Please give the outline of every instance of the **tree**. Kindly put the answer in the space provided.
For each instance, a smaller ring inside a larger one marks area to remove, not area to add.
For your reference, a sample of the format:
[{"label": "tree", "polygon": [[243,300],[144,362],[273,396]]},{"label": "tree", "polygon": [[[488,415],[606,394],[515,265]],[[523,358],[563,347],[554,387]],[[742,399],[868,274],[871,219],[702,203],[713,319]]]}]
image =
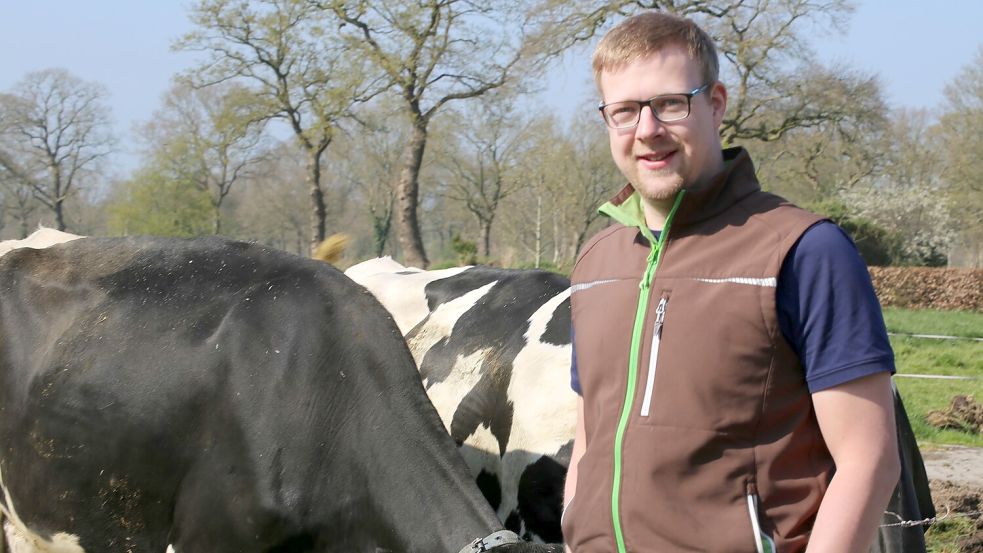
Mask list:
[{"label": "tree", "polygon": [[[561,162],[560,178],[555,180],[550,187],[563,215],[563,226],[573,239],[567,242],[566,256],[572,263],[589,234],[602,217],[598,210],[601,205],[619,191],[624,184],[624,178],[613,162],[609,153],[607,134],[601,125],[592,121],[573,121],[562,135],[569,138],[570,151]],[[559,258],[554,255],[554,264],[559,265]]]},{"label": "tree", "polygon": [[211,87],[197,89],[182,81],[177,81],[165,95],[162,106],[144,127],[145,140],[150,147],[149,155],[155,159],[155,164],[174,179],[192,183],[209,196],[212,209],[212,233],[219,234],[222,230],[221,206],[236,182],[248,177],[250,172],[264,157],[262,123],[251,116],[251,103],[254,97],[250,91],[232,83],[224,83]]},{"label": "tree", "polygon": [[581,120],[573,121],[565,129],[552,117],[534,119],[529,126],[535,131],[532,142],[525,147],[520,164],[521,186],[508,200],[508,205],[504,212],[508,244],[520,246],[526,255],[531,255],[533,266],[540,267],[549,264],[559,268],[571,266],[586,237],[600,224],[599,206],[616,193],[625,182],[612,161],[606,143],[607,137],[602,122]]},{"label": "tree", "polygon": [[233,220],[239,223],[237,238],[255,241],[274,247],[302,255],[310,253],[309,197],[305,196],[304,189],[293,185],[299,179],[303,179],[306,172],[306,152],[292,140],[279,144],[273,151],[273,155],[267,156],[242,184],[242,188],[234,197],[231,211]]},{"label": "tree", "polygon": [[28,74],[14,86],[13,91],[0,99],[4,132],[8,138],[6,145],[12,147],[13,152],[0,152],[7,175],[29,186],[35,199],[52,211],[58,230],[66,230],[65,201],[92,172],[100,160],[112,152],[114,141],[110,131],[109,109],[102,103],[107,93],[101,85],[84,81],[61,69],[49,69]]},{"label": "tree", "polygon": [[352,190],[352,197],[362,202],[362,207],[368,215],[371,228],[372,253],[377,257],[382,256],[387,250],[391,233],[395,206],[395,192],[390,177],[398,171],[400,153],[408,135],[406,125],[401,125],[399,120],[390,116],[388,105],[384,104],[360,115],[363,124],[354,132],[349,133],[337,141],[335,148],[329,154],[329,162],[339,180]]},{"label": "tree", "polygon": [[925,110],[900,109],[892,113],[890,125],[880,148],[884,167],[868,186],[859,187],[844,198],[853,205],[856,213],[880,225],[889,231],[906,238],[900,242],[897,263],[937,266],[946,264],[947,253],[953,234],[951,208],[947,199],[948,192],[944,183],[945,161],[933,128],[931,115]]},{"label": "tree", "polygon": [[151,166],[137,171],[133,178],[120,184],[106,208],[108,217],[107,226],[111,233],[123,235],[143,234],[149,235],[189,237],[208,233],[212,222],[212,208],[208,193],[200,189],[193,181],[178,179]]},{"label": "tree", "polygon": [[[512,99],[491,94],[475,109],[477,126],[457,126],[452,130],[453,138],[437,156],[447,178],[443,194],[451,200],[461,203],[469,213],[474,216],[480,230],[479,243],[482,255],[487,259],[491,255],[491,231],[501,202],[521,185],[521,178],[517,171],[518,161],[523,151],[529,144],[531,124],[520,119],[515,112]],[[467,116],[460,112],[455,118],[463,119]]]},{"label": "tree", "polygon": [[[550,176],[552,165],[537,166],[537,170],[526,170],[523,181],[523,187],[510,197],[504,215],[506,234],[509,246],[501,256],[507,264],[514,264],[518,260],[527,260],[531,257],[531,265],[535,268],[542,268],[545,256],[554,236],[550,231],[547,219],[550,212],[551,195],[548,180]],[[516,245],[522,253],[512,251]],[[539,151],[544,158],[550,153]]]},{"label": "tree", "polygon": [[349,44],[389,78],[402,105],[401,110],[411,129],[403,151],[400,171],[395,178],[394,187],[397,191],[399,238],[406,264],[426,268],[429,263],[424,246],[417,213],[419,201],[419,177],[428,138],[428,128],[435,115],[451,102],[479,97],[510,82],[524,61],[540,59],[551,54],[543,45],[545,33],[520,11],[523,3],[513,0],[502,0],[489,3],[469,0],[428,0],[412,3],[389,0],[334,0],[315,3],[332,11],[342,23],[341,31],[349,40]]},{"label": "tree", "polygon": [[840,28],[853,7],[845,0],[756,0],[732,3],[717,16],[700,18],[719,45],[724,80],[730,84],[728,110],[721,127],[721,136],[726,144],[741,140],[771,141],[779,139],[790,130],[808,128],[851,120],[857,113],[857,105],[875,84],[873,77],[838,67],[826,67],[816,62],[816,56],[805,37],[825,34],[827,30]]},{"label": "tree", "polygon": [[322,156],[335,137],[344,120],[353,116],[353,106],[369,100],[381,90],[363,67],[361,57],[350,52],[349,47],[329,31],[332,26],[321,9],[304,0],[198,0],[191,9],[191,21],[200,28],[184,36],[176,45],[179,49],[208,51],[209,57],[193,74],[195,82],[201,86],[232,80],[240,80],[254,87],[257,101],[253,119],[270,118],[286,122],[297,142],[306,154],[306,176],[312,209],[310,238],[312,250],[326,235],[327,210],[322,182]]},{"label": "tree", "polygon": [[[31,231],[31,219],[38,206],[33,197],[33,189],[31,177],[27,172],[13,156],[14,147],[9,144],[9,136],[5,137],[4,128],[4,121],[0,117],[0,217],[4,224],[9,216],[17,222],[18,238],[26,238]],[[6,225],[0,223],[0,228]]]},{"label": "tree", "polygon": [[758,176],[767,187],[780,190],[782,194],[807,207],[828,216],[850,232],[868,263],[881,265],[890,264],[940,265],[945,263],[945,252],[951,237],[951,228],[942,180],[943,163],[934,140],[928,112],[914,110],[897,110],[888,117],[856,118],[851,129],[843,129],[841,125],[822,125],[816,128],[795,130],[776,142],[753,145],[755,157],[762,161]]},{"label": "tree", "polygon": [[850,236],[866,264],[874,266],[886,266],[894,264],[900,258],[898,253],[902,239],[900,235],[891,232],[866,218],[859,216],[843,202],[835,199],[829,199],[809,205],[810,210],[823,215],[839,226]]},{"label": "tree", "polygon": [[941,139],[941,151],[945,164],[944,177],[949,197],[949,203],[958,231],[958,240],[968,252],[968,264],[983,264],[983,204],[983,44],[974,57],[945,88],[946,99],[936,132]]},{"label": "tree", "polygon": [[[771,141],[753,141],[747,145],[758,165],[758,177],[765,186],[803,204],[826,201],[841,196],[860,184],[875,178],[888,164],[883,153],[888,144],[890,125],[887,115],[888,110],[878,81],[869,79],[862,91],[857,92],[854,102],[854,112],[848,117],[828,120],[811,126],[788,130],[778,139]],[[832,81],[829,86],[845,95],[851,94],[847,88],[837,88]]]}]

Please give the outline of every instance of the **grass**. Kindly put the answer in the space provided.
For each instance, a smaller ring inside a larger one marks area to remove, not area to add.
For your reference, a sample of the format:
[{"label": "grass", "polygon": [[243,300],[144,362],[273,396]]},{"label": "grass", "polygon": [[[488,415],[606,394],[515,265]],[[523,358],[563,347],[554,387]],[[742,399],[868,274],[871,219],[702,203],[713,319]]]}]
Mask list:
[{"label": "grass", "polygon": [[[895,378],[917,438],[922,445],[951,444],[983,447],[983,436],[954,430],[938,430],[925,421],[929,412],[946,408],[954,395],[970,395],[983,402],[983,342],[964,340],[940,340],[899,336],[892,336],[891,341],[895,354],[898,374],[946,375],[971,377],[969,380],[944,380],[905,378]],[[884,311],[889,332],[967,336],[983,334],[983,313],[920,311],[892,309]]]},{"label": "grass", "polygon": [[927,553],[960,553],[961,549],[958,544],[960,539],[973,534],[975,530],[975,526],[973,522],[967,518],[952,518],[937,522],[930,527],[926,533],[926,547]]},{"label": "grass", "polygon": [[[940,430],[928,425],[926,418],[930,411],[944,409],[955,395],[970,395],[983,402],[983,342],[964,340],[940,340],[899,336],[892,336],[891,341],[895,353],[898,375],[913,374],[959,376],[971,377],[967,380],[940,380],[897,377],[896,381],[919,443],[929,446],[935,444],[952,444],[983,447],[983,436],[955,430]],[[924,310],[884,309],[884,315],[889,332],[897,333],[963,336],[983,336],[983,313],[969,312],[948,312]]]},{"label": "grass", "polygon": [[[929,425],[926,418],[930,411],[946,408],[954,395],[970,395],[983,402],[983,342],[964,340],[939,340],[898,336],[891,336],[891,342],[895,353],[898,375],[911,374],[961,376],[971,377],[966,380],[943,380],[896,377],[895,381],[898,387],[919,445],[923,449],[950,444],[983,447],[983,435],[954,430],[940,430]],[[971,337],[983,337],[983,312],[949,312],[890,308],[883,311],[889,333],[926,334]],[[927,552],[932,553],[959,553],[959,539],[973,534],[975,530],[973,522],[966,518],[953,518],[935,523],[926,534]]]},{"label": "grass", "polygon": [[[983,402],[983,342],[964,340],[940,340],[899,336],[892,336],[891,341],[895,354],[898,374],[944,375],[970,377],[966,380],[940,380],[897,377],[895,381],[899,389],[918,441],[925,446],[951,444],[983,447],[983,435],[953,430],[939,430],[926,423],[929,411],[947,408],[954,395],[969,395]],[[885,309],[885,319],[889,332],[901,332],[915,334],[934,334],[960,336],[983,336],[983,313],[963,312],[918,311],[895,309]]]},{"label": "grass", "polygon": [[886,308],[883,313],[889,332],[912,334],[929,334],[971,337],[983,337],[983,313],[968,311],[952,311],[918,310],[891,308]]}]

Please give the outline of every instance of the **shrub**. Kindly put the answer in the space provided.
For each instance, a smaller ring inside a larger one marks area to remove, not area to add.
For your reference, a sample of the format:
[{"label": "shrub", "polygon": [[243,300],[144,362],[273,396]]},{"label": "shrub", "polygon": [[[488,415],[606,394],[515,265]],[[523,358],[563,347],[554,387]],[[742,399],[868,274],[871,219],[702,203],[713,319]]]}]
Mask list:
[{"label": "shrub", "polygon": [[901,307],[916,309],[960,310],[983,311],[983,270],[921,267],[870,267],[869,269],[875,289],[882,306]]}]

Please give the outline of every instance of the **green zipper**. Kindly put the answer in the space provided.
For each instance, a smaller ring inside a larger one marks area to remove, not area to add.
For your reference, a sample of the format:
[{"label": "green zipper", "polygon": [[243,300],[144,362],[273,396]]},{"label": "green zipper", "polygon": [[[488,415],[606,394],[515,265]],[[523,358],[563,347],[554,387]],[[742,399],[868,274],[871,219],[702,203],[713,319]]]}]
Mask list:
[{"label": "green zipper", "polygon": [[[667,217],[658,242],[652,248],[648,256],[646,269],[641,279],[639,299],[636,311],[629,357],[626,395],[616,433],[614,451],[614,473],[611,505],[614,530],[618,553],[627,553],[621,524],[619,507],[623,458],[623,441],[628,422],[633,406],[633,400],[637,386],[638,368],[645,317],[649,300],[649,292],[656,269],[662,256],[672,220],[686,191],[682,190],[677,196],[673,206]],[[654,237],[643,221],[639,228],[651,244]]]}]

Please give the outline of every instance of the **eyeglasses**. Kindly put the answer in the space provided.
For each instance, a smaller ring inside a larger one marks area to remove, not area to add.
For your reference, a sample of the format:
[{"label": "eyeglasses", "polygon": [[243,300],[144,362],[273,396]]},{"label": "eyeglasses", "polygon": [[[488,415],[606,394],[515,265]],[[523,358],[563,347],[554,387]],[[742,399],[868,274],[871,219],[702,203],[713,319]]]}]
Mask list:
[{"label": "eyeglasses", "polygon": [[687,93],[659,95],[644,101],[625,101],[602,104],[598,106],[608,126],[615,129],[625,129],[635,127],[639,123],[643,106],[649,106],[656,119],[662,122],[670,122],[684,119],[689,116],[693,97],[708,90],[711,85],[706,84]]}]

